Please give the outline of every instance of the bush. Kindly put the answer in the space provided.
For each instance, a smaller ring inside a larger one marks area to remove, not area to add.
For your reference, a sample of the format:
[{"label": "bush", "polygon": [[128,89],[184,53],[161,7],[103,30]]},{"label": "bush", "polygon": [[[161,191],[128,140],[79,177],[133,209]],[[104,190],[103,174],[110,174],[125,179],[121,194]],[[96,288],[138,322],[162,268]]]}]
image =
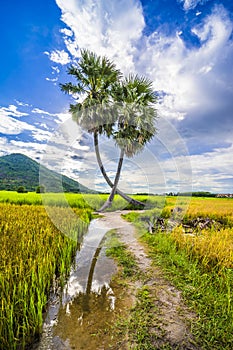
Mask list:
[{"label": "bush", "polygon": [[36,188],[36,193],[45,193],[45,186],[43,185],[39,186]]},{"label": "bush", "polygon": [[27,193],[27,191],[24,186],[19,186],[17,190],[18,193]]}]

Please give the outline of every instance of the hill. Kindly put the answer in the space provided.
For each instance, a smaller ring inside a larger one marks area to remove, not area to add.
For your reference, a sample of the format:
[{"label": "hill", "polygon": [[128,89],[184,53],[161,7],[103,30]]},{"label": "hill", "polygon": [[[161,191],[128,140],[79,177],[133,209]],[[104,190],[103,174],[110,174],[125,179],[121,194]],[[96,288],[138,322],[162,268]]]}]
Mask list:
[{"label": "hill", "polygon": [[78,192],[87,193],[93,193],[95,192],[82,185],[78,182],[69,178],[69,177],[56,173],[41,165],[37,162],[26,156],[22,154],[17,153],[0,157],[0,190],[11,190],[17,191],[20,186],[24,186],[27,191],[35,191],[37,187],[41,184],[45,186],[45,189],[49,192],[67,192],[80,193]]}]

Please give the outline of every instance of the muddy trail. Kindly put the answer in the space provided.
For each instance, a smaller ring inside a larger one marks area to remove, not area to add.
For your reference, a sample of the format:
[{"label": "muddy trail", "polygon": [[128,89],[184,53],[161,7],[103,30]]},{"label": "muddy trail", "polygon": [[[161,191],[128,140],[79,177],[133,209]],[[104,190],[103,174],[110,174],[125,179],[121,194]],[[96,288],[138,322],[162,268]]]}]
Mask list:
[{"label": "muddy trail", "polygon": [[201,350],[199,346],[195,345],[195,341],[190,328],[191,321],[195,322],[196,315],[187,307],[182,299],[180,291],[170,284],[168,280],[164,278],[161,270],[157,267],[152,265],[152,261],[149,257],[145,247],[136,236],[136,230],[133,224],[124,220],[121,216],[122,212],[116,211],[117,212],[105,213],[102,220],[107,227],[117,229],[118,238],[127,246],[127,248],[135,257],[140,270],[147,276],[146,280],[137,281],[133,284],[130,284],[131,293],[135,295],[137,289],[145,285],[149,286],[153,301],[155,304],[157,312],[154,316],[155,322],[150,330],[151,336],[153,343],[151,348],[158,349],[164,349],[195,350]]},{"label": "muddy trail", "polygon": [[[194,345],[195,343],[190,328],[190,324],[195,322],[195,315],[185,306],[180,292],[165,279],[160,269],[152,264],[145,247],[140,241],[134,226],[122,218],[121,214],[126,212],[116,211],[103,214],[91,222],[88,232],[84,238],[81,247],[76,256],[75,263],[62,293],[55,292],[52,297],[44,324],[43,331],[39,344],[35,344],[34,350],[103,350],[155,349],[197,350],[201,348]],[[149,326],[149,334],[151,341],[150,347],[137,347],[129,336],[126,325],[123,334],[118,335],[116,325],[120,320],[129,324],[132,310],[138,302],[137,292],[145,286],[149,289],[154,308]],[[114,229],[119,239],[127,248],[134,257],[140,272],[137,278],[128,280],[121,276],[120,268],[117,275],[117,267],[113,259],[107,257],[105,253],[106,248],[104,243],[106,233]]]}]

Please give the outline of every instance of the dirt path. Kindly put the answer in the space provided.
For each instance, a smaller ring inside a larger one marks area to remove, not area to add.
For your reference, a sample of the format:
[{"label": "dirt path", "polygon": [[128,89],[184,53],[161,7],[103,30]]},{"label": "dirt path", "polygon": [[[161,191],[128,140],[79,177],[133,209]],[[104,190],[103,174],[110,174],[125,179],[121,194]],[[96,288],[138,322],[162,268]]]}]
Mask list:
[{"label": "dirt path", "polygon": [[121,241],[126,244],[128,248],[134,255],[142,272],[145,273],[148,278],[145,282],[141,281],[141,285],[135,284],[134,289],[140,287],[144,284],[148,285],[152,294],[155,305],[158,311],[158,313],[154,316],[156,320],[156,327],[152,327],[150,331],[155,340],[153,344],[156,349],[161,349],[165,346],[169,346],[169,349],[192,350],[200,350],[200,347],[195,346],[194,340],[190,330],[190,321],[195,322],[195,316],[185,305],[181,297],[181,293],[164,278],[160,269],[152,265],[152,261],[147,255],[145,247],[136,239],[136,230],[132,224],[124,220],[121,216],[122,212],[117,210],[116,212],[104,213],[104,217],[100,220],[103,222],[111,229],[117,229],[117,231]]}]

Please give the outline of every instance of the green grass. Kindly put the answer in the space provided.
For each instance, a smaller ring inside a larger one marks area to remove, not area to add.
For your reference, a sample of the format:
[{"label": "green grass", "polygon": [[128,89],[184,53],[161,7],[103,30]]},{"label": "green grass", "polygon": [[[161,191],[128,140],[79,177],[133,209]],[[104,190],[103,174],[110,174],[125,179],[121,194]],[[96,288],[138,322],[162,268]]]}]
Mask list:
[{"label": "green grass", "polygon": [[132,254],[127,249],[125,245],[121,242],[120,242],[115,233],[115,230],[111,230],[107,235],[107,246],[106,255],[111,257],[114,258],[122,269],[122,276],[123,278],[132,277],[139,277],[139,269],[136,261]]},{"label": "green grass", "polygon": [[175,243],[169,235],[159,233],[155,235],[145,234],[144,241],[148,244],[151,249],[151,255],[155,264],[161,266],[167,276],[183,293],[185,299],[191,307],[195,310],[199,317],[198,321],[193,327],[193,331],[200,343],[203,349],[228,349],[232,349],[233,345],[233,308],[232,299],[233,271],[230,269],[223,269],[220,271],[214,269],[210,270],[206,270],[200,263],[197,258],[188,256],[185,251],[177,248]]},{"label": "green grass", "polygon": [[137,295],[137,301],[135,306],[131,309],[131,313],[130,318],[128,324],[129,332],[129,336],[131,344],[134,344],[133,347],[134,350],[155,350],[153,343],[153,337],[151,334],[150,330],[153,324],[154,318],[154,313],[156,313],[156,309],[152,298],[150,294],[149,286],[144,286],[138,290]]},{"label": "green grass", "polygon": [[[38,194],[34,192],[23,193],[19,193],[14,191],[0,191],[0,203],[8,203],[22,205],[24,204],[33,205],[58,206],[77,208],[89,208],[93,210],[99,209],[104,203],[108,197],[108,194],[85,194],[63,193],[50,193]],[[157,207],[162,208],[164,205],[164,197],[162,196],[131,195],[132,197],[144,203],[147,208],[152,207]],[[138,209],[133,206],[127,202],[118,195],[116,195],[114,199],[112,207],[109,209],[112,211],[122,209]]]},{"label": "green grass", "polygon": [[[120,318],[114,327],[114,333],[117,334],[119,340],[128,336],[128,341],[134,347],[129,347],[135,350],[153,350],[152,339],[150,332],[151,323],[154,318],[153,314],[155,311],[154,301],[150,295],[149,286],[143,286],[137,291],[136,298],[136,303],[134,307],[129,310],[128,317]],[[126,246],[119,241],[113,229],[108,235],[107,242],[108,247],[106,251],[107,255],[113,257],[121,268],[119,276],[118,274],[117,283],[123,284],[125,289],[128,283],[133,280],[144,280],[146,276],[141,272],[133,255],[127,250]]]},{"label": "green grass", "polygon": [[[150,330],[153,326],[158,327],[156,315],[157,311],[153,294],[150,290],[150,286],[144,285],[138,288],[136,292],[134,306],[128,309],[128,314],[123,317],[120,315],[117,321],[111,330],[119,346],[123,344],[127,343],[129,349],[140,350],[155,350],[155,345],[156,334]],[[117,283],[126,289],[132,288],[132,283],[135,283],[139,285],[144,283],[150,277],[141,271],[132,253],[127,250],[126,246],[119,241],[113,230],[108,236],[107,243],[109,247],[107,250],[107,254],[115,259],[121,268],[116,278]],[[168,347],[163,347],[163,349],[171,349]],[[131,212],[130,215],[135,216]],[[114,350],[116,347],[112,346]]]},{"label": "green grass", "polygon": [[34,192],[23,193],[19,193],[15,191],[0,191],[0,202],[3,203],[19,204],[20,205],[25,204],[32,205],[30,204],[37,205],[41,205],[42,203],[41,195]]}]

